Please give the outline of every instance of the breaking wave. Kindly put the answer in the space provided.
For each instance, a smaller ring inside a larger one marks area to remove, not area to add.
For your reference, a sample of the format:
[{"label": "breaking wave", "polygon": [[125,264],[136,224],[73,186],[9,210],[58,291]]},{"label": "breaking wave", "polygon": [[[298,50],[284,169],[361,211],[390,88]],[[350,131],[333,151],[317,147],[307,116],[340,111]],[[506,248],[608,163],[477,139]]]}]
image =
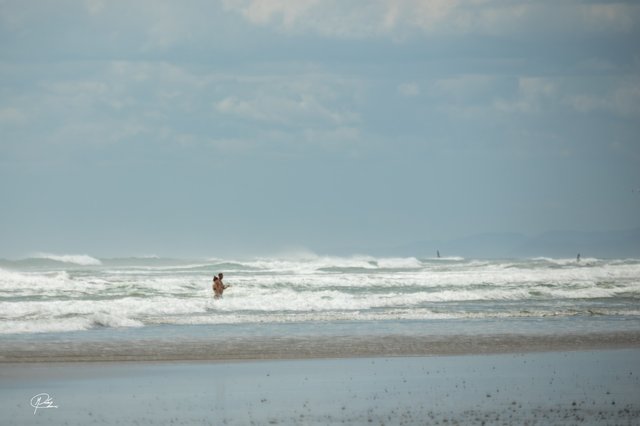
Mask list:
[{"label": "breaking wave", "polygon": [[57,262],[73,264],[84,266],[92,266],[101,265],[102,263],[100,260],[95,258],[88,255],[60,255],[45,253],[37,253],[32,256],[35,259],[40,259],[49,260]]},{"label": "breaking wave", "polygon": [[[96,259],[86,255],[56,255],[44,254],[39,257],[17,261],[0,261],[0,334],[50,332],[145,326],[163,324],[219,324],[344,321],[428,320],[439,319],[582,317],[637,318],[640,299],[640,260],[634,259],[560,259],[545,258],[496,260],[407,258],[379,258],[368,256],[339,257],[308,255],[291,258],[264,258],[245,260],[213,259],[204,260],[145,258]],[[212,299],[211,276],[224,271],[226,284],[232,284],[220,301]]]}]

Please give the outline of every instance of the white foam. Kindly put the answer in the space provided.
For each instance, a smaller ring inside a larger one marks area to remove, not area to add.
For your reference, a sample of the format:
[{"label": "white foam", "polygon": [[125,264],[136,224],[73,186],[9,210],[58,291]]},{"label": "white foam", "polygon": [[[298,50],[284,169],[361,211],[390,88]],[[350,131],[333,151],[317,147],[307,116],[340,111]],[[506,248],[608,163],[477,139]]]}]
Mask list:
[{"label": "white foam", "polygon": [[382,258],[377,262],[380,268],[393,269],[410,269],[421,268],[424,266],[421,261],[414,257],[410,257],[406,258]]},{"label": "white foam", "polygon": [[145,324],[140,321],[103,312],[98,312],[84,316],[44,318],[0,321],[0,334],[37,333],[66,332],[87,330],[99,327],[119,328],[126,327],[141,327]]},{"label": "white foam", "polygon": [[106,327],[140,327],[144,325],[143,322],[126,317],[123,317],[103,312],[97,312],[91,316],[91,321],[92,325]]},{"label": "white foam", "polygon": [[100,260],[95,258],[88,255],[59,255],[47,253],[37,253],[33,255],[33,258],[42,259],[46,259],[64,263],[68,263],[73,264],[84,266],[95,266],[103,264]]},{"label": "white foam", "polygon": [[400,258],[375,258],[370,256],[360,255],[345,257],[309,255],[294,259],[272,258],[262,258],[251,261],[237,262],[256,269],[280,273],[290,272],[293,273],[311,273],[321,270],[344,269],[411,269],[424,267],[424,265],[421,261],[414,257]]},{"label": "white foam", "polygon": [[428,260],[433,261],[453,261],[458,262],[463,261],[466,259],[464,257],[456,256],[442,256],[440,257],[434,257],[428,258]]},{"label": "white foam", "polygon": [[44,320],[45,319],[34,320],[0,321],[0,334],[48,333],[79,331],[91,329],[91,320],[80,318],[68,318],[66,319]]},{"label": "white foam", "polygon": [[0,332],[5,333],[82,330],[97,327],[139,327],[150,321],[156,321],[163,317],[165,322],[171,322],[171,317],[202,313],[206,311],[206,298],[186,300],[167,297],[141,298],[128,297],[114,300],[67,300],[12,302],[0,302]]}]

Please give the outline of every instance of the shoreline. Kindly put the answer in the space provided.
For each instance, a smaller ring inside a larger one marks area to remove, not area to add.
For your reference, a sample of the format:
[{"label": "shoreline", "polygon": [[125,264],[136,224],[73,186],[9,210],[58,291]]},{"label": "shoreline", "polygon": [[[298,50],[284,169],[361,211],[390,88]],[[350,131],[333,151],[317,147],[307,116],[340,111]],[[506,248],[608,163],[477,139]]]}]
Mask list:
[{"label": "shoreline", "polygon": [[[521,354],[470,354],[466,356],[374,357],[331,359],[267,360],[237,360],[233,362],[127,362],[89,363],[81,362],[0,364],[0,408],[8,424],[39,425],[62,424],[74,425],[161,424],[217,424],[236,425],[259,424],[323,425],[332,424],[417,425],[430,424],[511,425],[534,424],[636,424],[640,416],[637,396],[640,391],[640,349],[540,352]],[[57,408],[49,410],[45,404],[35,412],[30,401],[42,394]]]},{"label": "shoreline", "polygon": [[640,331],[620,331],[611,333],[513,334],[458,335],[341,335],[337,336],[255,337],[211,338],[163,340],[159,339],[118,339],[102,341],[80,340],[28,340],[0,339],[0,365],[7,364],[97,362],[230,361],[240,361],[314,359],[382,358],[527,353],[629,349],[640,348]]}]

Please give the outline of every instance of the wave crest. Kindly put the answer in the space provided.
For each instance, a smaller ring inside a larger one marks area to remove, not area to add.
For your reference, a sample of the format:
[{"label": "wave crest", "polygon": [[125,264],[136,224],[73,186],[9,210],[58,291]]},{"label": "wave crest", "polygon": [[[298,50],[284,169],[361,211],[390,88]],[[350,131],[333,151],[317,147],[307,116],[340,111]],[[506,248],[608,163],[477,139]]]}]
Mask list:
[{"label": "wave crest", "polygon": [[88,255],[75,255],[71,254],[67,255],[59,255],[47,253],[38,253],[33,256],[33,258],[38,259],[43,259],[55,261],[63,263],[69,263],[84,266],[95,266],[102,265],[102,262],[98,259],[95,258]]}]

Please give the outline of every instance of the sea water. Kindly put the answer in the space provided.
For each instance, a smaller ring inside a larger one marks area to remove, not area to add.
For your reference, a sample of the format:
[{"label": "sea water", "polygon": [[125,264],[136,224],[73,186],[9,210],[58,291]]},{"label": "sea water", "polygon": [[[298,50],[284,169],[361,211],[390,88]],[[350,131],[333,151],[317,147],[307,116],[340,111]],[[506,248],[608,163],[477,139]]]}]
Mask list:
[{"label": "sea water", "polygon": [[[125,338],[186,336],[205,337],[212,335],[231,337],[281,335],[425,334],[530,333],[640,331],[640,259],[561,259],[543,258],[509,259],[425,258],[416,257],[380,258],[367,256],[335,257],[306,254],[298,256],[244,259],[195,259],[125,258],[98,259],[88,256],[63,256],[45,255],[19,260],[0,260],[0,339],[38,339],[63,335],[67,338],[90,339],[113,336]],[[213,299],[212,276],[223,271],[225,285],[231,285],[220,299]]]}]

